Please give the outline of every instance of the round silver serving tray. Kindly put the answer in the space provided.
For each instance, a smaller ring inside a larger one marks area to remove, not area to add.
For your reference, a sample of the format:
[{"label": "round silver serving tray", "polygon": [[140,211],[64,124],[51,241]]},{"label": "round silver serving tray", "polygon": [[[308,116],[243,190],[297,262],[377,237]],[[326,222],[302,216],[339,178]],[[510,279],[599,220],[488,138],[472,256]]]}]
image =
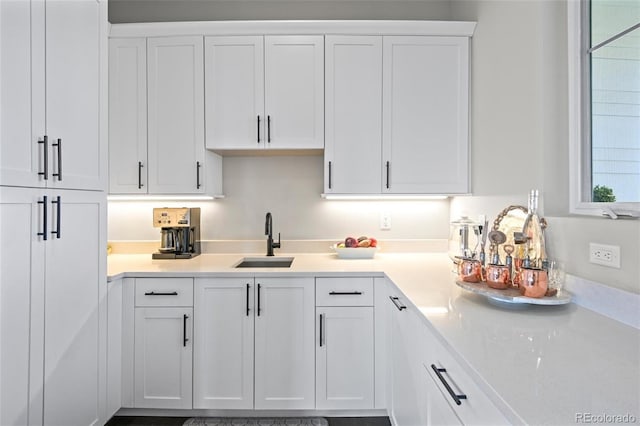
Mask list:
[{"label": "round silver serving tray", "polygon": [[485,282],[473,283],[456,280],[456,284],[460,287],[468,291],[483,295],[491,299],[502,303],[517,304],[552,305],[562,305],[570,303],[572,298],[570,293],[561,290],[555,296],[547,296],[540,298],[534,298],[522,296],[517,288],[513,288],[500,290],[489,287]]}]

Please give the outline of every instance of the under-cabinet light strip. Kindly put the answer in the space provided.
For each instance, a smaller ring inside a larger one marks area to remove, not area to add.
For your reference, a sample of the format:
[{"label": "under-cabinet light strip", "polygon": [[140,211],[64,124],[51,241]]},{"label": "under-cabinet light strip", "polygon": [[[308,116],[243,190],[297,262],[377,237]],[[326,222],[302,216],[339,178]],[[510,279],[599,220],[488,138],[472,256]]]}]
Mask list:
[{"label": "under-cabinet light strip", "polygon": [[414,195],[406,194],[408,195],[398,194],[381,195],[357,194],[321,194],[321,197],[328,200],[378,200],[383,201],[387,200],[391,201],[400,200],[443,200],[449,197],[445,195]]}]

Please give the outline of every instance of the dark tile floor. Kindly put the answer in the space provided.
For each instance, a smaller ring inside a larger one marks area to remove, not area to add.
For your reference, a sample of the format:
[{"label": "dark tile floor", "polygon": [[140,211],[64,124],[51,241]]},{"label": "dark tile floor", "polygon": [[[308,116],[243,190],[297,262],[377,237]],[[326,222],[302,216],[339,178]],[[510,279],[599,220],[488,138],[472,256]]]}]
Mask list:
[{"label": "dark tile floor", "polygon": [[[113,417],[105,426],[181,426],[189,418],[181,417]],[[388,417],[328,417],[329,426],[391,426]]]}]

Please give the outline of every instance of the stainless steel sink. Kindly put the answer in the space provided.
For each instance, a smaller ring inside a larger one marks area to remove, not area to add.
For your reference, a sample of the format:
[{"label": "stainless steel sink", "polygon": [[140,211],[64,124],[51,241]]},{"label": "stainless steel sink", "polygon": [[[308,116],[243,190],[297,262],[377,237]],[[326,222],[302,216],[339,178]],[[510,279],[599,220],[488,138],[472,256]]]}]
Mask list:
[{"label": "stainless steel sink", "polygon": [[247,258],[243,258],[239,263],[234,266],[234,268],[286,268],[290,267],[294,259],[293,257],[249,257]]}]

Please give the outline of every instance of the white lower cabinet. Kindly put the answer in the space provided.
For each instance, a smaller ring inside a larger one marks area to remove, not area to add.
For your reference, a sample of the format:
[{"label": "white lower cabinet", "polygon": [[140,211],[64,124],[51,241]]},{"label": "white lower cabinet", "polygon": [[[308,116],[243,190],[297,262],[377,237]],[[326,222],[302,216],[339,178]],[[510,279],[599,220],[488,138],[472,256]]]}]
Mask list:
[{"label": "white lower cabinet", "polygon": [[392,371],[390,420],[394,426],[466,425],[497,425],[510,424],[486,394],[454,358],[452,352],[444,346],[418,310],[408,302],[401,292],[391,290],[391,301],[394,305],[391,324]]},{"label": "white lower cabinet", "polygon": [[374,337],[373,278],[316,278],[316,409],[374,409]]},{"label": "white lower cabinet", "polygon": [[417,352],[419,351],[420,345],[418,325],[418,319],[415,312],[407,306],[406,300],[401,296],[392,295],[389,302],[395,305],[392,309],[390,335],[392,373],[391,378],[391,397],[390,418],[393,425],[398,426],[417,426],[426,425],[425,421],[421,416],[421,407],[423,403],[419,398],[419,383],[418,379],[421,375],[421,366]]},{"label": "white lower cabinet", "polygon": [[186,304],[192,305],[192,278],[172,279],[137,279],[135,301],[134,386],[134,406],[138,408],[192,408],[192,374],[193,310],[192,306],[175,306]]},{"label": "white lower cabinet", "polygon": [[253,409],[254,358],[254,277],[242,277],[240,278],[199,278],[195,280],[194,321],[194,382],[193,407],[200,409]]},{"label": "white lower cabinet", "polygon": [[314,277],[302,277],[272,278],[256,278],[255,343],[255,409],[311,409],[315,408],[314,361]]},{"label": "white lower cabinet", "polygon": [[195,285],[194,362],[194,408],[225,409],[314,409],[314,278],[256,278],[252,277],[222,278],[197,278]]}]

